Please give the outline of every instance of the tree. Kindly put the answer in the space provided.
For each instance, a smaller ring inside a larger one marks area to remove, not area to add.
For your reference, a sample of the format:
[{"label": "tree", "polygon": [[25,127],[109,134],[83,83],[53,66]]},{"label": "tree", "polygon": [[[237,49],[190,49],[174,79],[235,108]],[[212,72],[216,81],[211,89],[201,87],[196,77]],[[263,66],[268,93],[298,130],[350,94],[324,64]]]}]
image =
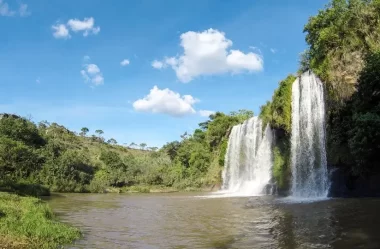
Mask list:
[{"label": "tree", "polygon": [[98,129],[98,130],[95,131],[95,134],[96,132],[99,136],[103,134],[104,134],[103,130]]},{"label": "tree", "polygon": [[231,112],[230,115],[231,116],[238,118],[239,123],[241,123],[248,119],[253,117],[254,115],[253,111],[249,110],[241,109],[236,112]]},{"label": "tree", "polygon": [[380,165],[380,70],[380,51],[372,55],[367,56],[365,60],[365,66],[360,74],[358,82],[358,89],[352,98],[352,103],[349,107],[352,111],[351,130],[348,131],[348,143],[350,150],[354,157],[356,162],[353,166],[354,173],[358,174],[368,171],[372,172],[375,171],[379,172],[380,170],[377,166]]},{"label": "tree", "polygon": [[20,141],[16,141],[12,139],[0,136],[0,179],[8,178],[14,180],[27,178],[30,174],[40,168],[42,163],[41,158],[32,147],[26,145]]},{"label": "tree", "polygon": [[81,130],[80,135],[82,136],[86,136],[89,131],[90,130],[86,127],[83,127]]},{"label": "tree", "polygon": [[377,51],[380,47],[380,5],[378,0],[332,0],[326,9],[320,11],[317,15],[310,18],[304,29],[307,34],[306,41],[310,47],[307,56],[308,63],[304,60],[301,66],[307,65],[331,88],[329,92],[331,96],[338,103],[349,98],[354,92],[359,74],[364,65],[364,58],[367,53]]},{"label": "tree", "polygon": [[151,147],[149,148],[153,151],[157,151],[158,149],[158,147]]},{"label": "tree", "polygon": [[183,133],[185,134],[180,135],[181,139],[184,140],[188,138],[188,133],[186,132]]},{"label": "tree", "polygon": [[41,136],[35,124],[23,118],[13,115],[3,114],[0,120],[0,136],[4,136],[13,140],[19,141],[29,146],[38,147],[45,145],[46,141]]},{"label": "tree", "polygon": [[140,143],[140,145],[139,145],[142,150],[144,150],[147,145],[146,143]]},{"label": "tree", "polygon": [[115,145],[117,144],[117,141],[113,138],[112,138],[108,140],[107,143]]},{"label": "tree", "polygon": [[176,156],[177,156],[177,152],[180,146],[180,142],[176,141],[173,141],[168,143],[162,147],[162,150],[165,151],[172,161],[173,161]]},{"label": "tree", "polygon": [[137,147],[137,144],[133,142],[131,142],[129,146],[129,147],[134,148],[136,145]]}]

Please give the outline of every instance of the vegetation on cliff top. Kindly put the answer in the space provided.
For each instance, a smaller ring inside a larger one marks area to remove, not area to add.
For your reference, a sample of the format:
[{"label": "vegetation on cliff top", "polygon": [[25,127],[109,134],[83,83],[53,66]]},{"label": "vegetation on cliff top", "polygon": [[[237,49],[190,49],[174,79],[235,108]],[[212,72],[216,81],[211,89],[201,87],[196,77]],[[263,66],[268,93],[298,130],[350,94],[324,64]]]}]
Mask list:
[{"label": "vegetation on cliff top", "polygon": [[328,86],[330,98],[335,102],[342,102],[351,96],[355,91],[355,87],[360,72],[364,65],[364,58],[368,53],[372,53],[380,49],[380,0],[332,0],[328,6],[324,9],[320,10],[318,14],[310,18],[304,29],[307,34],[306,41],[309,45],[309,49],[304,54],[301,64],[301,70],[312,69]]}]

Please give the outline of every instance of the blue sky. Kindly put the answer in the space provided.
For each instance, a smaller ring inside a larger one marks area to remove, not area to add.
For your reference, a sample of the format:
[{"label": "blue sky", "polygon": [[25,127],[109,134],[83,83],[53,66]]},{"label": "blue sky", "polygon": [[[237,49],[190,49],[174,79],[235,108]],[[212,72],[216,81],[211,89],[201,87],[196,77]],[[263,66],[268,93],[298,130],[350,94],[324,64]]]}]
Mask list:
[{"label": "blue sky", "polygon": [[106,138],[114,137],[119,143],[145,142],[150,146],[160,146],[169,141],[176,140],[186,131],[190,132],[197,128],[197,124],[207,119],[204,115],[212,111],[228,112],[240,109],[249,109],[258,114],[260,106],[270,99],[279,81],[297,70],[299,55],[306,47],[302,28],[310,16],[315,14],[327,4],[328,0],[238,0],[234,1],[208,0],[183,1],[173,0],[158,1],[152,0],[111,1],[91,0],[68,1],[34,0],[0,0],[0,112],[10,112],[25,116],[31,115],[35,122],[46,120],[59,123],[77,132],[84,126],[91,130],[102,129]]}]

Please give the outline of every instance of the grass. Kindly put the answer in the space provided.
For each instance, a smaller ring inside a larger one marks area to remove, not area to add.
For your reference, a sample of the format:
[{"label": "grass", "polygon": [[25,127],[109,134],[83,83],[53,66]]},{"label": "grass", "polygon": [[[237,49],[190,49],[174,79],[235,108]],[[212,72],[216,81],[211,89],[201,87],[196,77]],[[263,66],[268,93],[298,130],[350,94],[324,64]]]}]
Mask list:
[{"label": "grass", "polygon": [[15,183],[11,182],[1,182],[0,180],[0,192],[5,192],[14,193],[23,196],[32,196],[37,197],[44,196],[48,196],[50,195],[50,191],[47,187],[36,184],[24,182]]},{"label": "grass", "polygon": [[58,222],[55,218],[53,213],[47,204],[41,200],[33,197],[22,197],[14,194],[4,193],[0,193],[0,248],[21,249],[27,248],[30,249],[44,249],[57,248],[61,245],[69,244],[70,243],[81,236],[80,231],[65,224]]}]

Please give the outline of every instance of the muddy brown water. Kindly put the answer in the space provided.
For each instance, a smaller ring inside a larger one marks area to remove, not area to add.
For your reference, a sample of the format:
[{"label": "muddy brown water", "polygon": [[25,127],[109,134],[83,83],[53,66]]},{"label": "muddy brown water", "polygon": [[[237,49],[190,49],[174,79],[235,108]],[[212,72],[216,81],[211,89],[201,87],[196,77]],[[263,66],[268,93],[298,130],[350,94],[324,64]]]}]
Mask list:
[{"label": "muddy brown water", "polygon": [[271,248],[278,249],[309,248],[330,248],[337,249],[360,248],[380,249],[380,199],[331,199],[317,202],[295,203],[271,196],[255,197],[208,198],[208,194],[202,193],[175,193],[165,194],[65,194],[47,199],[49,203],[60,219],[81,229],[84,234],[83,238],[66,248],[137,249],[198,249],[240,249]]}]

